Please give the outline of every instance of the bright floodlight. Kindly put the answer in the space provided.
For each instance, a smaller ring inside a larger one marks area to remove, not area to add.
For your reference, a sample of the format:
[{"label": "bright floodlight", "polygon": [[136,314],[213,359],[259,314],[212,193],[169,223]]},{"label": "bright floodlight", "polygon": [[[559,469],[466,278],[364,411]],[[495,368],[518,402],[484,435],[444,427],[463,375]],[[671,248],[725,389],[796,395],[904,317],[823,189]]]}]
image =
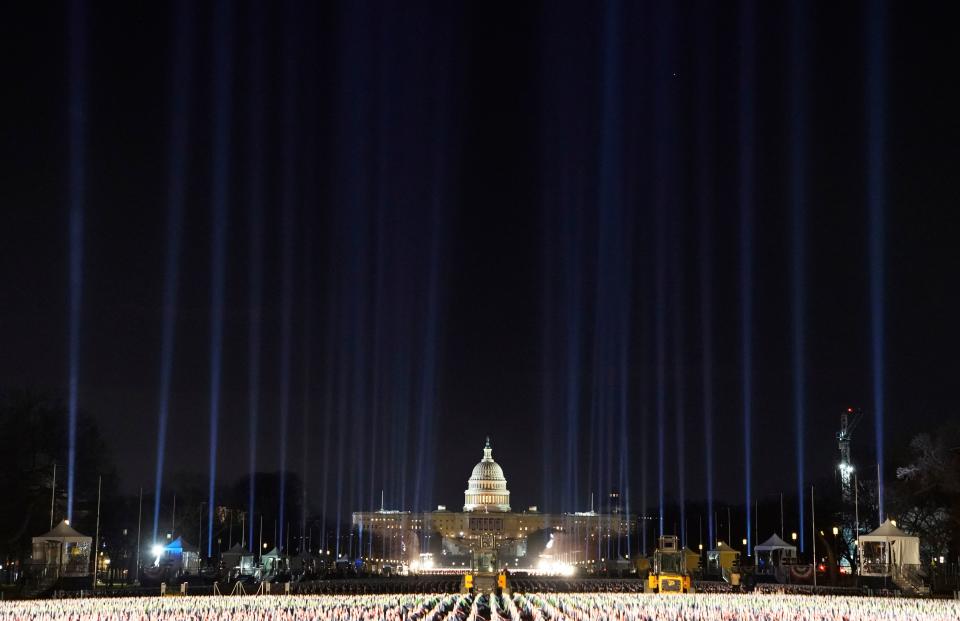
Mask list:
[{"label": "bright floodlight", "polygon": [[157,566],[159,565],[160,558],[164,555],[165,547],[159,544],[156,544],[152,546],[151,550],[154,557],[154,565]]}]

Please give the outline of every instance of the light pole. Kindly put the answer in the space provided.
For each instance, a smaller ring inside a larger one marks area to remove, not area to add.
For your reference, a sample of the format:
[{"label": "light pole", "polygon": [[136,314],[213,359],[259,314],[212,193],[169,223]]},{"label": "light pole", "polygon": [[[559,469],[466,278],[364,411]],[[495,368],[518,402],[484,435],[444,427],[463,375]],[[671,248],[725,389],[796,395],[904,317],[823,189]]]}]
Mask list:
[{"label": "light pole", "polygon": [[859,529],[859,517],[858,494],[858,480],[856,472],[854,472],[854,493],[855,515],[855,531],[854,540],[855,555],[856,557],[855,562],[856,568],[855,566],[856,575],[860,575],[860,570]]},{"label": "light pole", "polygon": [[202,501],[200,504],[199,518],[198,541],[198,556],[202,556],[203,544],[202,546],[203,523],[203,509],[206,504],[207,506],[207,501]]},{"label": "light pole", "polygon": [[727,507],[728,521],[727,525],[728,527],[728,542],[732,543],[731,524],[731,510],[729,506]]},{"label": "light pole", "polygon": [[97,575],[99,555],[99,539],[100,517],[101,495],[102,476],[98,476],[98,486],[97,509],[96,525],[94,551],[94,566],[92,588],[96,590]]},{"label": "light pole", "polygon": [[813,565],[812,564],[814,588],[817,586],[817,567],[818,565],[816,551],[816,538],[815,515],[814,492],[814,486],[811,484],[811,526]]},{"label": "light pole", "polygon": [[141,558],[140,560],[141,550],[141,534],[142,512],[142,486],[139,490],[138,519],[137,539],[136,558],[136,581],[139,585],[139,577]]},{"label": "light pole", "polygon": [[53,472],[51,486],[50,525],[50,530],[54,529],[53,528],[55,501],[56,479],[56,468],[57,470],[56,462],[54,462],[53,467]]},{"label": "light pole", "polygon": [[785,533],[784,522],[784,507],[783,494],[781,491],[780,496],[780,519],[781,525],[780,534],[782,537]]},{"label": "light pole", "polygon": [[839,557],[837,559],[840,550],[837,543],[837,537],[839,533],[839,529],[836,525],[832,527],[832,532],[834,540],[833,544],[834,546],[835,563],[839,572],[840,561]]}]

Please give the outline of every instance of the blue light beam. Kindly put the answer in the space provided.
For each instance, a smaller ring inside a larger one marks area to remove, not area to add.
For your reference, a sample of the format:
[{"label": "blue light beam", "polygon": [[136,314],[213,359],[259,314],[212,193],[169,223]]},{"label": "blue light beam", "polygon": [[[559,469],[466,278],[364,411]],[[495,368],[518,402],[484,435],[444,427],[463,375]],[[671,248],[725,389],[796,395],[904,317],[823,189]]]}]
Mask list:
[{"label": "blue light beam", "polygon": [[290,413],[290,368],[292,327],[294,227],[297,171],[296,156],[297,147],[296,138],[296,39],[295,16],[292,6],[288,6],[288,24],[285,42],[283,110],[282,114],[283,132],[283,153],[282,208],[280,234],[281,262],[281,340],[279,368],[280,380],[280,409],[279,434],[280,438],[279,467],[280,474],[279,491],[279,528],[278,549],[282,549],[286,525],[286,473],[288,457],[288,433]]},{"label": "blue light beam", "polygon": [[248,510],[248,542],[255,541],[256,478],[258,455],[258,444],[261,374],[261,331],[263,275],[263,201],[264,194],[263,163],[264,49],[262,27],[263,16],[260,4],[254,3],[250,10],[251,50],[249,123],[248,198],[249,246],[249,276],[248,303],[250,316],[248,326],[248,459],[249,471]]},{"label": "blue light beam", "polygon": [[713,307],[712,268],[714,259],[713,218],[715,177],[713,150],[715,137],[713,128],[715,121],[711,105],[716,95],[715,72],[711,50],[715,41],[712,27],[713,21],[703,14],[698,24],[700,31],[698,39],[703,47],[698,57],[698,86],[700,90],[697,121],[697,150],[699,178],[698,183],[699,239],[700,250],[699,267],[701,364],[702,374],[702,406],[707,515],[707,541],[709,546],[715,545],[714,496],[714,437],[713,424],[714,406],[713,351]]},{"label": "blue light beam", "polygon": [[884,462],[885,352],[885,312],[884,303],[885,269],[884,261],[885,245],[885,211],[886,191],[884,179],[885,163],[886,65],[885,45],[887,4],[882,0],[873,0],[868,11],[867,24],[868,67],[867,72],[867,199],[869,215],[869,247],[872,367],[872,383],[875,418],[876,459],[878,466],[878,516],[881,524],[885,517],[883,466]]},{"label": "blue light beam", "polygon": [[752,552],[752,435],[753,383],[752,370],[753,279],[753,219],[755,156],[754,98],[755,28],[755,6],[753,0],[743,0],[741,4],[740,25],[740,91],[741,95],[739,113],[740,148],[739,159],[740,189],[740,275],[742,374],[744,469],[747,556]]},{"label": "blue light beam", "polygon": [[214,98],[212,184],[211,239],[210,386],[209,428],[210,439],[209,452],[208,522],[207,555],[212,556],[212,547],[215,506],[221,378],[222,368],[223,314],[226,262],[226,235],[229,211],[228,206],[229,186],[232,71],[232,4],[227,0],[218,0],[214,22],[214,65],[213,92]]},{"label": "blue light beam", "polygon": [[163,486],[165,453],[176,326],[180,252],[188,154],[190,86],[192,79],[193,4],[187,1],[177,2],[177,15],[175,53],[171,75],[172,103],[168,171],[168,199],[167,242],[163,296],[160,375],[159,386],[160,390],[157,423],[157,437],[153,529],[152,541],[156,541],[159,527],[159,517]]},{"label": "blue light beam", "polygon": [[69,93],[68,123],[69,127],[68,191],[69,283],[69,308],[68,333],[69,337],[68,370],[68,443],[67,476],[67,519],[72,521],[75,496],[75,469],[77,446],[76,434],[78,405],[80,324],[83,276],[83,231],[86,171],[85,161],[86,151],[85,121],[86,113],[86,20],[85,3],[80,0],[73,0],[69,7],[69,43],[68,47]]},{"label": "blue light beam", "polygon": [[806,156],[807,110],[805,96],[807,89],[807,65],[805,52],[807,15],[807,4],[802,0],[794,0],[791,7],[792,19],[790,58],[792,79],[790,83],[790,128],[792,149],[790,156],[790,200],[792,244],[791,249],[791,288],[794,404],[796,477],[798,505],[799,547],[803,553],[805,545],[805,453],[804,434],[806,423],[806,364],[805,341],[806,315]]}]

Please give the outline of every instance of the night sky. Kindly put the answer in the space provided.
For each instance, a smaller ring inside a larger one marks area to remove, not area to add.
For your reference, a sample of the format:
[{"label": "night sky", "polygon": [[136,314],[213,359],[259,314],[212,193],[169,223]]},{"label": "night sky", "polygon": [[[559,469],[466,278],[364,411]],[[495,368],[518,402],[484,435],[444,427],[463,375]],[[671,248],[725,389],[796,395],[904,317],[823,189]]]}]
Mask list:
[{"label": "night sky", "polygon": [[[841,408],[857,406],[867,414],[854,439],[854,458],[870,471],[876,449],[871,274],[881,274],[885,459],[889,478],[911,435],[955,418],[960,340],[956,210],[960,96],[955,66],[960,47],[946,2],[744,2],[736,3],[294,3],[90,3],[79,27],[62,3],[19,3],[3,8],[3,165],[0,171],[0,388],[36,388],[67,398],[69,384],[71,205],[82,209],[82,294],[79,307],[78,406],[101,423],[127,491],[155,486],[165,322],[171,342],[166,472],[209,473],[212,374],[217,325],[223,326],[216,478],[231,482],[249,471],[251,414],[256,413],[256,469],[292,468],[306,477],[311,507],[346,511],[378,506],[381,487],[393,508],[456,507],[488,433],[510,484],[513,508],[584,509],[591,493],[627,488],[633,507],[658,505],[658,411],[663,413],[666,498],[700,501],[708,495],[704,404],[713,405],[713,489],[717,501],[744,501],[744,300],[748,300],[753,497],[796,493],[795,334],[803,342],[805,481],[829,476],[837,460],[835,433]],[[870,261],[871,207],[881,218],[882,273]],[[222,241],[222,322],[217,321],[217,237]],[[69,170],[79,160],[84,188],[78,193]],[[794,332],[796,292],[803,295],[801,326]],[[871,154],[880,154],[881,176],[870,176]]]}]

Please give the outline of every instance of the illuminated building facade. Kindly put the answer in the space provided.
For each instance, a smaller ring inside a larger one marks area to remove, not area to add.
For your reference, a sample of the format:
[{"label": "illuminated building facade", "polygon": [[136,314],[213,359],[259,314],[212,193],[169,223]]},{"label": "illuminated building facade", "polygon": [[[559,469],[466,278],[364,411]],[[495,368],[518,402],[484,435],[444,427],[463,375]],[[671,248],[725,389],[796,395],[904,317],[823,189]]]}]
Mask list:
[{"label": "illuminated building facade", "polygon": [[637,532],[637,521],[621,510],[618,492],[610,494],[611,504],[606,513],[589,512],[553,514],[541,513],[535,505],[524,511],[511,511],[510,494],[502,468],[493,459],[489,437],[481,461],[474,467],[465,490],[463,511],[450,511],[443,505],[430,512],[417,512],[384,510],[353,513],[352,523],[362,542],[362,557],[374,564],[405,564],[412,567],[495,570],[503,567],[518,568],[535,568],[547,559],[572,565],[580,565],[629,556],[630,540]]}]

